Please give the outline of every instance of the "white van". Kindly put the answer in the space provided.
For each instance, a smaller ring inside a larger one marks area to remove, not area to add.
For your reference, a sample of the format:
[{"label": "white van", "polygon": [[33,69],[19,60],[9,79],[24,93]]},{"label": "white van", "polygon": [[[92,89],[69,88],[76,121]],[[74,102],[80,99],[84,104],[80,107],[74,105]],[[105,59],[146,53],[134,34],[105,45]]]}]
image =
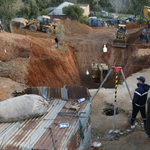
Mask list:
[{"label": "white van", "polygon": [[113,13],[112,15],[111,13],[110,19],[117,19],[119,16],[117,14]]},{"label": "white van", "polygon": [[100,14],[102,17],[108,17],[108,12],[104,11],[101,11]]}]

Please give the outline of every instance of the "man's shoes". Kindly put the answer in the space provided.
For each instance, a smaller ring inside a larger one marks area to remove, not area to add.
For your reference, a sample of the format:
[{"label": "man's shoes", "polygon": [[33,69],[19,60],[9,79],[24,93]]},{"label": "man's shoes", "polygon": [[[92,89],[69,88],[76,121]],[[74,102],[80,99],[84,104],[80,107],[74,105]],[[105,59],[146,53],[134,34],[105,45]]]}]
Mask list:
[{"label": "man's shoes", "polygon": [[150,135],[146,135],[146,138],[150,140]]},{"label": "man's shoes", "polygon": [[128,121],[129,122],[132,127],[134,123],[133,119],[129,118]]},{"label": "man's shoes", "polygon": [[144,129],[146,132],[146,120],[142,121],[144,122]]}]

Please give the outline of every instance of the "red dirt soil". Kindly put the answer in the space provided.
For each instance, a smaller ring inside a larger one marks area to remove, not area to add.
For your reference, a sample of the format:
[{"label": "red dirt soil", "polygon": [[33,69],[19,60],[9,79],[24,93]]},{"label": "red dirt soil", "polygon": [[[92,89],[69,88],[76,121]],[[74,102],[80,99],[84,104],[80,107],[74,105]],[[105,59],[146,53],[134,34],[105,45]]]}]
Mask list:
[{"label": "red dirt soil", "polygon": [[[131,24],[127,24],[126,27],[127,31],[129,29],[140,28],[141,26],[140,24],[133,23]],[[148,25],[145,24],[143,25],[142,25],[142,27],[146,27]]]},{"label": "red dirt soil", "polygon": [[52,42],[48,40],[44,39],[29,37],[21,35],[5,33],[5,32],[0,34],[0,40],[1,38],[0,45],[0,55],[1,65],[2,67],[0,68],[1,72],[1,76],[5,77],[9,77],[15,81],[30,86],[43,86],[58,87],[62,87],[66,84],[73,85],[81,85],[81,81],[80,79],[77,65],[74,62],[74,56],[70,48],[66,46],[66,50],[59,50],[55,48],[56,44],[52,41]]},{"label": "red dirt soil", "polygon": [[[122,66],[124,70],[126,77],[137,71],[141,70],[143,68],[147,68],[149,63],[149,59],[143,62],[144,58],[148,58],[150,56],[148,55],[140,57],[136,55],[139,47],[140,46],[131,44],[140,44],[139,37],[142,31],[137,24],[133,24],[127,25],[127,31],[128,43],[127,48],[116,48],[111,46],[113,38],[114,39],[117,28],[113,27],[105,28],[107,27],[102,27],[95,29],[93,29],[85,25],[79,23],[75,21],[66,20],[65,22],[61,21],[64,27],[68,46],[68,50],[64,51],[56,50],[54,41],[55,35],[48,35],[44,33],[38,32],[32,32],[27,29],[18,29],[14,28],[14,33],[28,35],[27,39],[30,39],[28,43],[30,43],[31,57],[29,63],[28,71],[28,75],[25,83],[29,86],[48,86],[57,87],[61,86],[61,87],[65,84],[75,84],[87,86],[89,88],[97,88],[100,84],[95,82],[91,79],[91,75],[87,76],[85,71],[87,70],[91,73],[91,62],[99,62],[108,64],[109,68],[113,65]],[[105,87],[114,87],[115,74],[112,74],[105,85]],[[108,49],[108,53],[103,53],[102,50],[105,43]],[[141,45],[140,48],[144,47],[149,45]],[[37,38],[32,38],[34,37],[41,37],[45,39]],[[40,51],[40,53],[35,53],[35,51]],[[64,59],[68,61],[64,64]],[[143,63],[147,65],[143,67]]]},{"label": "red dirt soil", "polygon": [[48,49],[44,48],[43,50],[45,43],[43,43],[44,45],[40,44],[41,45],[34,44],[32,45],[31,50],[31,59],[30,59],[28,72],[27,83],[25,83],[29,86],[43,86],[58,87],[62,87],[65,85],[81,85],[81,81],[79,75],[78,68],[74,61],[74,56],[70,49],[70,47],[68,47],[68,50],[61,51],[56,49],[54,46],[54,45]]}]

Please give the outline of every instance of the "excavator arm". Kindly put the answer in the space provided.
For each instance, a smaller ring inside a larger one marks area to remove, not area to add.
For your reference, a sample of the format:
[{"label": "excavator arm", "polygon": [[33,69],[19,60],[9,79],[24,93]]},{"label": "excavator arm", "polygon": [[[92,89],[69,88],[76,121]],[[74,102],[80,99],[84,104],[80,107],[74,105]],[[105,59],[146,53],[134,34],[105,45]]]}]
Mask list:
[{"label": "excavator arm", "polygon": [[150,29],[150,7],[146,6],[144,6],[144,15],[147,21],[147,28]]}]

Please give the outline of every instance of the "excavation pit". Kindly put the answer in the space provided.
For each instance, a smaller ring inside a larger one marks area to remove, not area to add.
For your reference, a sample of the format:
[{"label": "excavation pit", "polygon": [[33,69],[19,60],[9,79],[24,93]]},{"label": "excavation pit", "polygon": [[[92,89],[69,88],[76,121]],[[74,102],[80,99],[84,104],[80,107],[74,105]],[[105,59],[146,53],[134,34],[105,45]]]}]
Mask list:
[{"label": "excavation pit", "polygon": [[[103,110],[102,114],[108,116],[113,116],[114,114],[114,109],[112,108],[107,108],[103,109]],[[116,111],[116,115],[120,113],[119,112],[117,108]]]}]

